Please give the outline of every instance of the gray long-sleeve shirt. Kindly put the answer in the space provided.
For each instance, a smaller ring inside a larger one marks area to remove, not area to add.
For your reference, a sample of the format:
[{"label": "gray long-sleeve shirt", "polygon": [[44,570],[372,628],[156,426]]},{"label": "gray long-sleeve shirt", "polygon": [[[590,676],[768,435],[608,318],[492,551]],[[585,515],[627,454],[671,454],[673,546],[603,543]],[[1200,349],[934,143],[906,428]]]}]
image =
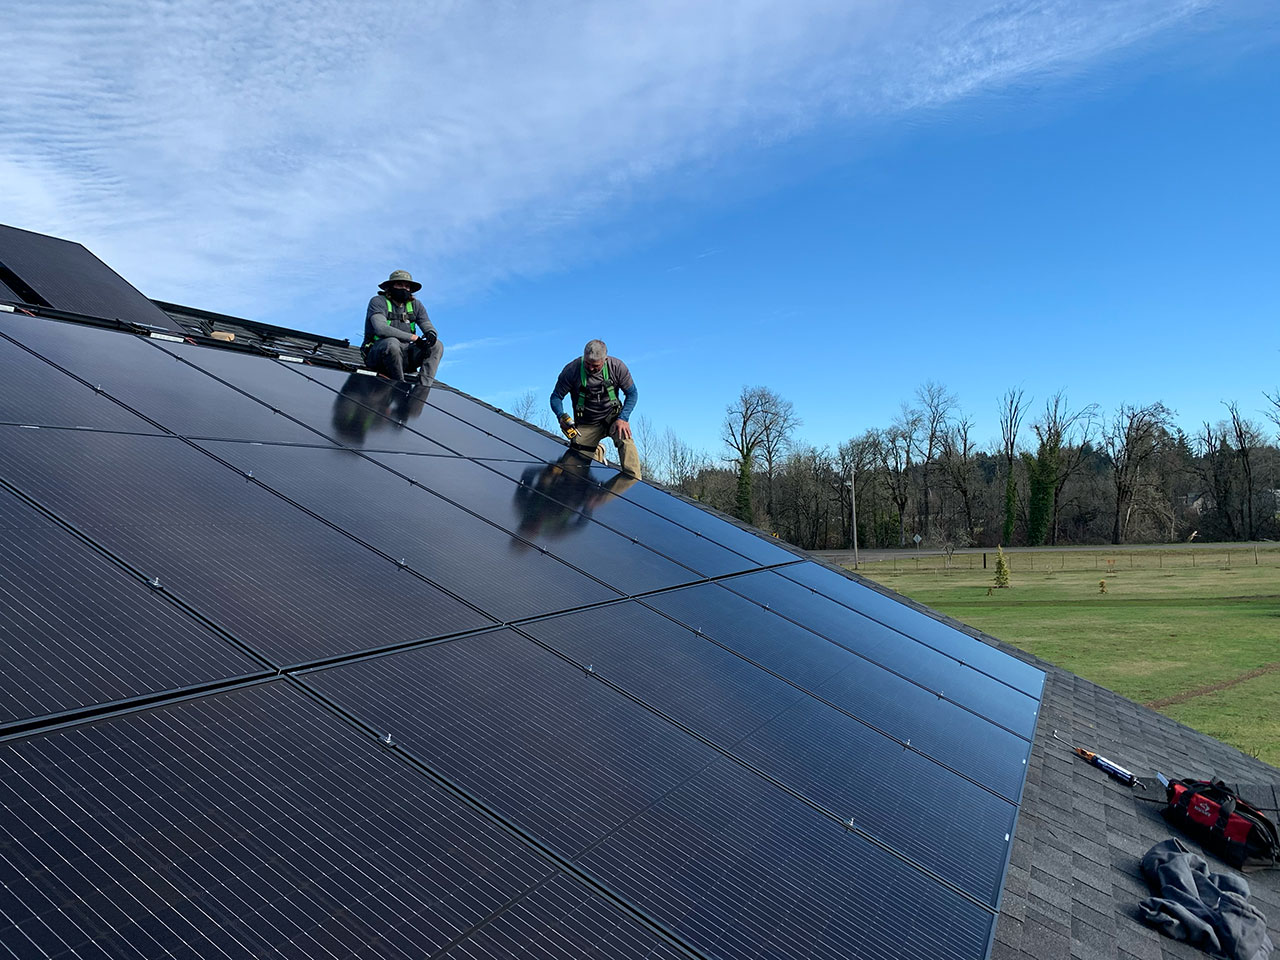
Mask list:
[{"label": "gray long-sleeve shirt", "polygon": [[414,333],[420,335],[427,330],[436,330],[421,302],[415,297],[405,304],[397,304],[384,294],[380,293],[371,298],[367,309],[363,345],[368,346],[377,338],[389,337],[407,342],[411,340]]}]

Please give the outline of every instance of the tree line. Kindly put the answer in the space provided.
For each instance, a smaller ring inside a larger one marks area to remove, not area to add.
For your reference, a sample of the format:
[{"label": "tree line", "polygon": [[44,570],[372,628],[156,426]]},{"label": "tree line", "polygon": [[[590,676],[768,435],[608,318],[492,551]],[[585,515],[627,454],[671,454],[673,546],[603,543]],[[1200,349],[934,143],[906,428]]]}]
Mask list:
[{"label": "tree line", "polygon": [[721,426],[722,451],[716,454],[693,448],[669,428],[658,435],[642,418],[634,425],[648,477],[810,550],[851,546],[855,502],[859,545],[869,547],[908,546],[918,537],[930,547],[1109,543],[1271,539],[1280,532],[1280,392],[1265,395],[1264,421],[1250,419],[1235,402],[1224,403],[1224,417],[1187,433],[1162,403],[1126,404],[1105,414],[1096,404],[1074,406],[1062,390],[1038,404],[1021,389],[1010,389],[998,401],[1000,441],[985,447],[975,438],[973,421],[943,385],[930,381],[921,386],[890,422],[830,447],[808,444],[797,436],[802,423],[792,403],[764,386],[745,387],[727,408]]}]

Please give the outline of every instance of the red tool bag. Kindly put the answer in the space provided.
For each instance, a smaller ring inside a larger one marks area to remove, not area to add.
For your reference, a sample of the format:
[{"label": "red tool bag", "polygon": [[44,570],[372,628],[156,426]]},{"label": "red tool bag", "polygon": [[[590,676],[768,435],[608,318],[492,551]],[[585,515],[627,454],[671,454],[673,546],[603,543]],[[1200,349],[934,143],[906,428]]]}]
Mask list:
[{"label": "red tool bag", "polygon": [[1184,779],[1170,782],[1167,789],[1168,805],[1163,812],[1166,819],[1193,834],[1197,834],[1229,863],[1243,870],[1275,868],[1280,862],[1280,843],[1275,825],[1260,811],[1241,799],[1222,780],[1204,781]]}]

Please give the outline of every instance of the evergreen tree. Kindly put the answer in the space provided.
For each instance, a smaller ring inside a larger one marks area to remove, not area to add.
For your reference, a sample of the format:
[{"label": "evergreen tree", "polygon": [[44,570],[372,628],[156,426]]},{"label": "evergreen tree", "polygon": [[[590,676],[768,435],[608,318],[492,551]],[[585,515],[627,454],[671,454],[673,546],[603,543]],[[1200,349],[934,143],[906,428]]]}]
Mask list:
[{"label": "evergreen tree", "polygon": [[1007,559],[1001,547],[998,544],[997,549],[996,567],[994,579],[994,583],[997,588],[1007,588],[1011,586],[1010,569]]}]

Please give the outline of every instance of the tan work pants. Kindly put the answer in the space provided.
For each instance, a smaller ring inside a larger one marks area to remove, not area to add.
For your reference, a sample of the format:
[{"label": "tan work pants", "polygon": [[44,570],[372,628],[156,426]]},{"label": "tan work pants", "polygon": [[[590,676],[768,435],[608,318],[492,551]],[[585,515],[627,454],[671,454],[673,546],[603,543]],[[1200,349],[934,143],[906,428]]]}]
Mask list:
[{"label": "tan work pants", "polygon": [[641,467],[638,449],[633,439],[621,439],[610,433],[613,423],[583,424],[577,423],[578,436],[571,442],[581,452],[589,456],[594,452],[594,458],[603,463],[605,460],[601,444],[606,437],[611,437],[617,450],[622,472],[637,479],[641,479]]}]

